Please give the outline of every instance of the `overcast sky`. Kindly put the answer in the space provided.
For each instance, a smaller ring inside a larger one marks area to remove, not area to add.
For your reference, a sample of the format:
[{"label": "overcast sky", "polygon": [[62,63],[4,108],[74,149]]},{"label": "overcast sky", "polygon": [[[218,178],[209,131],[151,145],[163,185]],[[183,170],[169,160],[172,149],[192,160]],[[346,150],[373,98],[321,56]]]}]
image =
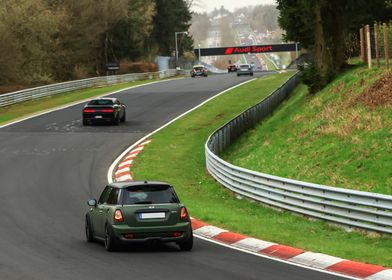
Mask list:
[{"label": "overcast sky", "polygon": [[276,0],[247,0],[243,1],[239,0],[196,0],[197,4],[199,5],[193,7],[194,12],[209,12],[213,10],[215,8],[219,9],[222,5],[227,9],[232,12],[234,9],[239,8],[245,6],[255,5],[276,4]]}]

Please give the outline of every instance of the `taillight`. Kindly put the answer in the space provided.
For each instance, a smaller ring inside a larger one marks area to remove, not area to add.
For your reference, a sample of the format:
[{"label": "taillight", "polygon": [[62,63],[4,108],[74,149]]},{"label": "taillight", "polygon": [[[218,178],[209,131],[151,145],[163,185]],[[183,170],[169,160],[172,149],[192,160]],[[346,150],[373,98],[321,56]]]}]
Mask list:
[{"label": "taillight", "polygon": [[114,111],[114,109],[101,109],[100,111],[104,113],[113,113]]},{"label": "taillight", "polygon": [[124,221],[122,211],[118,209],[116,211],[115,209],[114,217],[114,221],[117,222],[122,222]]},{"label": "taillight", "polygon": [[187,209],[184,207],[181,208],[180,217],[181,219],[185,219],[189,217],[188,216]]},{"label": "taillight", "polygon": [[94,109],[84,109],[83,112],[86,113],[93,113],[97,111]]}]

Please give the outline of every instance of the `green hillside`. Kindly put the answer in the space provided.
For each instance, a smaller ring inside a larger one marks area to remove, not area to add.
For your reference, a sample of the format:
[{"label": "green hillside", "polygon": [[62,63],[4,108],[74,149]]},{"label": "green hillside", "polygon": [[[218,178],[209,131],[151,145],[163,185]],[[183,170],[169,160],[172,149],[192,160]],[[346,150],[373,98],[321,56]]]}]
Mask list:
[{"label": "green hillside", "polygon": [[241,138],[227,150],[223,157],[228,161],[236,165],[269,174],[326,185],[341,187],[364,191],[392,194],[392,73],[384,70],[369,70],[363,66],[356,66],[342,74],[326,88],[315,95],[309,95],[305,86],[299,86],[290,99],[271,117]]}]

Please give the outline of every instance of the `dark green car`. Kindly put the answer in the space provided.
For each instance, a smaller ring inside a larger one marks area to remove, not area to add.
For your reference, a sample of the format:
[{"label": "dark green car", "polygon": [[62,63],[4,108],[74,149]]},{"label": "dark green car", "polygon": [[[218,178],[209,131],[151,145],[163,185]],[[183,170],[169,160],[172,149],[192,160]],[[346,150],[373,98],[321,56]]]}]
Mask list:
[{"label": "dark green car", "polygon": [[141,181],[135,181],[131,182],[119,182],[110,184],[104,189],[97,203],[96,199],[89,200],[87,204],[91,207],[86,215],[85,226],[86,236],[88,243],[97,240],[103,241],[107,250],[112,251],[116,250],[121,244],[135,242],[146,242],[151,241],[170,242],[174,242],[178,244],[181,250],[190,251],[193,246],[193,237],[190,217],[185,206],[181,204],[172,186],[166,183],[161,182]]}]

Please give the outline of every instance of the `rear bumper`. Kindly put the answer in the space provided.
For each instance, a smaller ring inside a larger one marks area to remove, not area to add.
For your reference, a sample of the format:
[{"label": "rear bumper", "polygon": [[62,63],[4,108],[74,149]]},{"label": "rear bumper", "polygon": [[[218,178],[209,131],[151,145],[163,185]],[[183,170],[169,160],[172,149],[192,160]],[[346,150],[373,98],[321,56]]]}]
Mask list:
[{"label": "rear bumper", "polygon": [[85,114],[84,112],[83,116],[83,120],[88,121],[98,122],[102,122],[113,121],[115,118],[115,114],[107,114],[109,113],[102,114],[96,113],[98,114]]},{"label": "rear bumper", "polygon": [[[150,241],[169,242],[179,242],[187,240],[191,236],[192,230],[190,222],[183,222],[175,225],[167,226],[140,227],[130,227],[127,225],[112,225],[112,229],[114,234],[119,241],[129,243],[136,242],[146,242]],[[174,236],[173,233],[181,233],[181,236]],[[133,237],[126,237],[131,234]]]},{"label": "rear bumper", "polygon": [[237,71],[237,75],[252,75],[253,73],[254,72],[248,71]]},{"label": "rear bumper", "polygon": [[199,76],[207,76],[207,73],[192,73],[191,75],[192,77]]}]

